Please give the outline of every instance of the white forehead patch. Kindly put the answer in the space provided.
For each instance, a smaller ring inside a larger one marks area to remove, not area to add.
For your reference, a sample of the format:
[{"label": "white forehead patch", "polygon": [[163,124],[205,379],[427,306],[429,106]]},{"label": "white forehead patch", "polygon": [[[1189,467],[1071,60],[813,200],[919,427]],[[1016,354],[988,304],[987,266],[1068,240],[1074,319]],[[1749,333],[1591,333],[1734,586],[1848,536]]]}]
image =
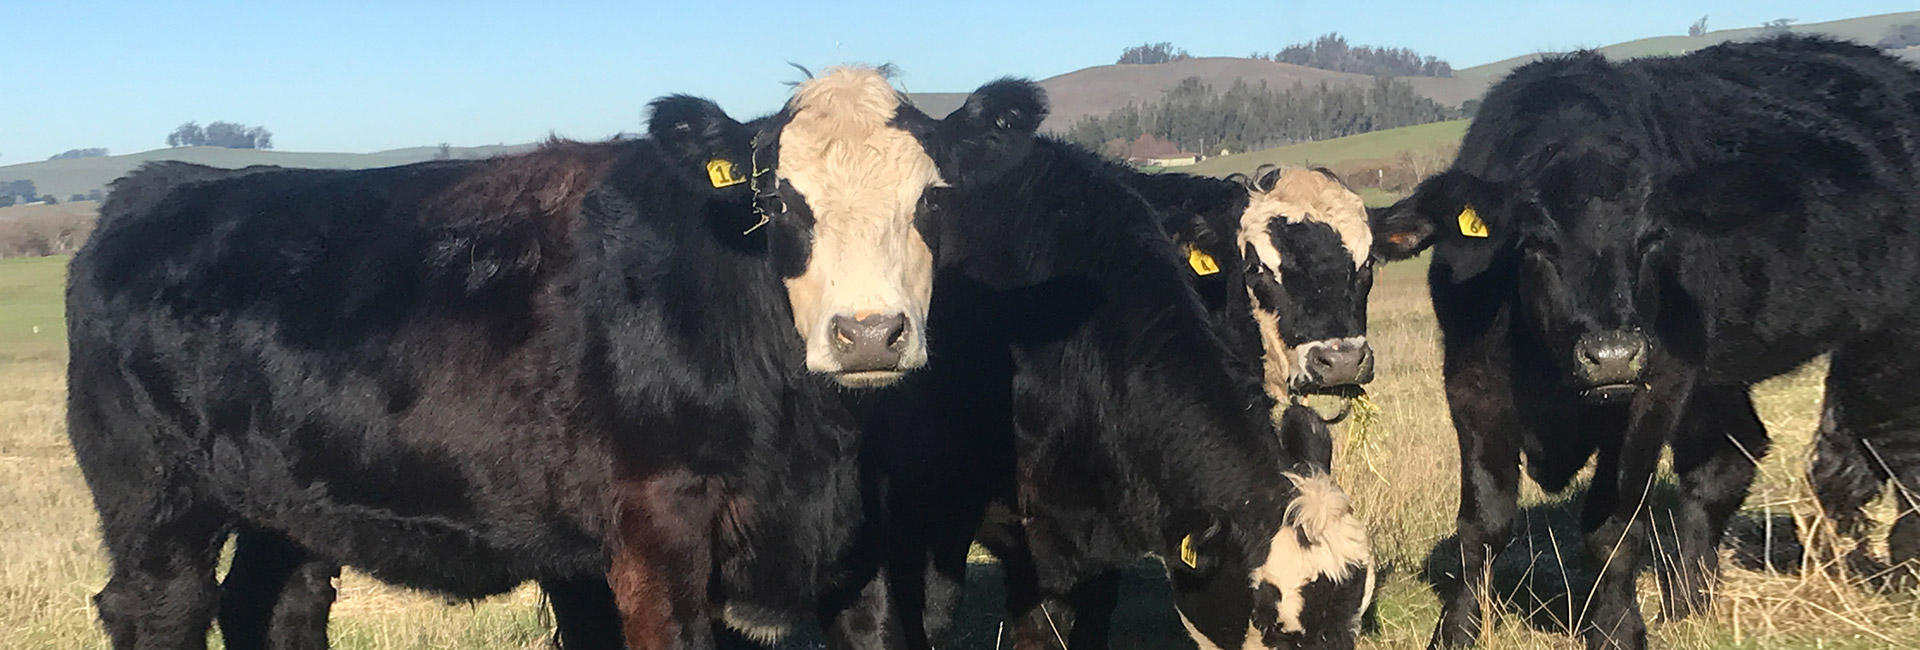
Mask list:
[{"label": "white forehead patch", "polygon": [[1282,171],[1271,189],[1265,192],[1251,191],[1248,206],[1241,216],[1238,236],[1242,246],[1252,244],[1264,265],[1277,270],[1281,260],[1271,241],[1270,228],[1273,221],[1282,220],[1288,223],[1315,222],[1328,224],[1336,232],[1358,268],[1366,263],[1371,253],[1372,237],[1364,202],[1358,195],[1333,178],[1317,171],[1306,169],[1288,169]]},{"label": "white forehead patch", "polygon": [[1346,581],[1356,569],[1366,572],[1366,599],[1371,599],[1373,567],[1367,536],[1363,525],[1352,515],[1350,499],[1327,474],[1316,474],[1307,476],[1286,472],[1285,477],[1294,484],[1299,493],[1287,506],[1285,522],[1271,541],[1267,562],[1256,571],[1256,580],[1275,585],[1282,594],[1278,619],[1284,631],[1304,632],[1301,616],[1304,603],[1301,591],[1307,584],[1322,578],[1337,582]]}]

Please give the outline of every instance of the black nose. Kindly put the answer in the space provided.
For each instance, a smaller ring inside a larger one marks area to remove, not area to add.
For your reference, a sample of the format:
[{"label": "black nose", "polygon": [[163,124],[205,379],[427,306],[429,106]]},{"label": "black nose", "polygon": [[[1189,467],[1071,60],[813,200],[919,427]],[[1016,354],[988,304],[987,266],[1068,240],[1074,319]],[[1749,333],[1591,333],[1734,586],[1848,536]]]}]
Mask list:
[{"label": "black nose", "polygon": [[1614,330],[1587,334],[1576,343],[1575,350],[1576,378],[1587,388],[1636,385],[1640,382],[1648,345],[1644,336],[1631,332]]},{"label": "black nose", "polygon": [[1309,388],[1330,388],[1361,385],[1371,381],[1374,373],[1374,359],[1369,345],[1359,340],[1341,339],[1322,342],[1311,347],[1305,356],[1306,375],[1315,384]]},{"label": "black nose", "polygon": [[897,369],[901,360],[907,336],[908,319],[902,314],[879,314],[864,312],[855,316],[835,315],[831,322],[833,352],[842,372],[858,372]]}]

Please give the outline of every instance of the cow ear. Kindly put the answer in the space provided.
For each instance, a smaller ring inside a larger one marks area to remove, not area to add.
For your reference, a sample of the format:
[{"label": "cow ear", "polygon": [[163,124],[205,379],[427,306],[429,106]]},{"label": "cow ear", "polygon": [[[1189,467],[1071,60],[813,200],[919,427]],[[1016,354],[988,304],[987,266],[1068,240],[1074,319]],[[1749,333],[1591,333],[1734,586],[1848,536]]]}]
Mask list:
[{"label": "cow ear", "polygon": [[716,104],[706,99],[683,95],[671,95],[650,102],[649,135],[667,155],[676,171],[692,184],[720,188],[744,185],[750,170],[750,129],[730,117]]},{"label": "cow ear", "polygon": [[1228,520],[1223,513],[1209,508],[1177,512],[1170,519],[1169,549],[1165,561],[1170,570],[1206,575],[1222,565],[1222,558],[1227,556],[1226,550],[1232,543]]},{"label": "cow ear", "polygon": [[1022,79],[1005,78],[991,82],[971,93],[960,107],[941,120],[939,127],[943,176],[951,183],[963,183],[974,177],[989,177],[1014,165],[1026,156],[1036,136],[1036,131],[1049,112],[1045,92],[1037,83]]},{"label": "cow ear", "polygon": [[1463,282],[1485,271],[1499,253],[1513,238],[1509,224],[1499,222],[1504,194],[1491,184],[1464,172],[1448,171],[1423,181],[1413,194],[1386,208],[1369,211],[1370,226],[1374,235],[1374,255],[1384,260],[1392,261],[1411,257],[1430,247],[1436,250],[1436,263],[1444,265],[1450,282]]},{"label": "cow ear", "polygon": [[1289,406],[1283,411],[1279,426],[1282,445],[1288,456],[1310,471],[1316,470],[1320,473],[1330,473],[1333,453],[1333,439],[1324,419],[1310,407],[1296,404]]}]

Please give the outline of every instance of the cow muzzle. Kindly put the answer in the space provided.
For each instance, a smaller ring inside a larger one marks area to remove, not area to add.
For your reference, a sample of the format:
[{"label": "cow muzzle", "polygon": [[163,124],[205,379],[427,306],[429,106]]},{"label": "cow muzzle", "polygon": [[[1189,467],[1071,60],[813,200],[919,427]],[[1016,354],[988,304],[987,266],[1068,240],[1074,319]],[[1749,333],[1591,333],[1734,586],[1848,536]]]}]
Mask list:
[{"label": "cow muzzle", "polygon": [[872,312],[859,312],[852,314],[839,314],[832,317],[829,325],[831,354],[837,367],[835,377],[843,384],[854,387],[883,385],[892,382],[908,369],[905,360],[914,335],[910,319],[902,313],[884,314]]},{"label": "cow muzzle", "polygon": [[1364,336],[1310,342],[1297,347],[1298,366],[1292,377],[1292,391],[1298,393],[1342,393],[1370,382],[1374,375],[1374,356]]},{"label": "cow muzzle", "polygon": [[1574,385],[1590,403],[1611,403],[1630,398],[1642,388],[1642,377],[1648,352],[1648,340],[1637,332],[1611,330],[1583,335],[1574,346]]}]

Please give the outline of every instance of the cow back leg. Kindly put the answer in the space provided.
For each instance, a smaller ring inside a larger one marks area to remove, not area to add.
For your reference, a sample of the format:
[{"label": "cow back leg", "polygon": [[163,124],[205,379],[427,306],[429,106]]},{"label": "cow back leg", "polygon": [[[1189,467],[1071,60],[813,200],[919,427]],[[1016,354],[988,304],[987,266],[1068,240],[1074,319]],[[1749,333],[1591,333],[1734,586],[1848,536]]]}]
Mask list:
[{"label": "cow back leg", "polygon": [[1470,367],[1456,372],[1450,369],[1446,381],[1449,405],[1458,437],[1462,469],[1460,500],[1456,523],[1460,565],[1438,567],[1434,573],[1439,577],[1442,612],[1429,646],[1436,648],[1471,646],[1477,640],[1490,612],[1484,611],[1493,600],[1487,586],[1494,557],[1512,541],[1516,531],[1520,452],[1516,440],[1522,427],[1508,392],[1488,390],[1509,380],[1504,374],[1486,372],[1484,367]]},{"label": "cow back leg", "polygon": [[1769,439],[1745,386],[1701,388],[1673,444],[1673,462],[1680,486],[1678,502],[1667,518],[1656,514],[1652,521],[1654,528],[1671,527],[1676,547],[1657,549],[1656,570],[1663,592],[1663,611],[1668,618],[1680,619],[1705,609],[1719,574],[1718,548],[1727,523],[1747,496],[1758,463],[1769,451]]},{"label": "cow back leg", "polygon": [[1074,617],[1072,631],[1068,638],[1068,647],[1083,650],[1103,650],[1109,647],[1112,619],[1117,608],[1122,575],[1119,570],[1108,570],[1077,585],[1070,596]]},{"label": "cow back leg", "polygon": [[623,646],[620,615],[611,589],[604,578],[597,576],[544,580],[539,583],[547,597],[555,619],[554,641],[559,650],[620,650]]},{"label": "cow back leg", "polygon": [[327,627],[330,609],[336,595],[333,582],[339,573],[338,565],[316,558],[278,534],[245,527],[237,534],[233,561],[221,584],[222,594],[218,620],[226,647],[230,650],[323,650],[328,647]]},{"label": "cow back leg", "polygon": [[[1827,381],[1826,404],[1816,442],[1816,452],[1810,471],[1815,494],[1838,532],[1854,541],[1849,564],[1894,589],[1912,589],[1920,569],[1920,498],[1920,342],[1910,337],[1882,337],[1849,344],[1833,354]],[[1863,509],[1892,481],[1898,513],[1888,539],[1894,567],[1884,568],[1867,552],[1866,535],[1872,524]]]},{"label": "cow back leg", "polygon": [[122,494],[124,501],[101,507],[103,535],[111,568],[108,583],[94,598],[101,620],[116,650],[196,650],[205,648],[210,627],[218,607],[219,593],[214,577],[216,560],[225,537],[224,522],[211,506],[180,497],[176,491],[162,490],[142,495]]}]

